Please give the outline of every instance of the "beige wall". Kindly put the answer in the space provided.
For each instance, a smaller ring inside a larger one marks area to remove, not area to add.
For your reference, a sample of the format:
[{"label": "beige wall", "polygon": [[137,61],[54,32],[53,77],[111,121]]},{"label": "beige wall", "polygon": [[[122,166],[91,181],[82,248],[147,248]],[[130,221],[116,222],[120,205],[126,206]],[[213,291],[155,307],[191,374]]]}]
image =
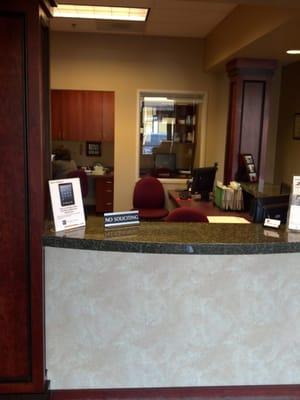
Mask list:
[{"label": "beige wall", "polygon": [[[237,52],[274,30],[291,19],[295,15],[295,11],[287,8],[274,7],[258,5],[239,5],[205,38],[205,70],[215,68],[223,64],[231,58],[234,58]],[[266,47],[265,51],[269,51]]]},{"label": "beige wall", "polygon": [[300,113],[300,62],[289,65],[283,68],[281,92],[279,116],[278,129],[278,138],[277,142],[275,179],[277,183],[284,182],[291,183],[293,175],[300,175],[300,161],[299,157],[300,153],[300,140],[294,140],[293,135],[294,119],[295,113]]},{"label": "beige wall", "polygon": [[218,162],[218,168],[217,179],[222,180],[223,178],[225,154],[226,135],[229,100],[229,80],[226,73],[221,73],[215,74],[214,89],[209,99],[209,102],[214,111],[210,116],[209,124],[211,129],[209,135],[213,135],[213,139],[208,136],[206,146],[206,151],[205,160],[207,165],[212,165],[216,162]]},{"label": "beige wall", "polygon": [[[202,68],[203,60],[203,41],[196,39],[177,39],[74,33],[51,32],[51,88],[62,89],[110,90],[115,91],[115,148],[114,152],[115,168],[115,210],[125,210],[131,208],[133,187],[137,178],[138,167],[137,94],[138,90],[165,90],[203,92],[208,92],[208,106],[206,152],[206,164],[216,161],[223,166],[227,110],[227,86],[225,78],[211,73],[205,73]],[[219,169],[219,179],[223,174],[223,169]]]},{"label": "beige wall", "polygon": [[52,149],[55,150],[55,148],[62,146],[70,150],[71,158],[75,161],[77,166],[94,166],[95,163],[102,163],[106,167],[113,167],[114,163],[114,143],[110,142],[102,142],[101,147],[101,156],[98,157],[94,156],[86,156],[86,142],[80,141],[67,141],[57,140],[52,142]]}]

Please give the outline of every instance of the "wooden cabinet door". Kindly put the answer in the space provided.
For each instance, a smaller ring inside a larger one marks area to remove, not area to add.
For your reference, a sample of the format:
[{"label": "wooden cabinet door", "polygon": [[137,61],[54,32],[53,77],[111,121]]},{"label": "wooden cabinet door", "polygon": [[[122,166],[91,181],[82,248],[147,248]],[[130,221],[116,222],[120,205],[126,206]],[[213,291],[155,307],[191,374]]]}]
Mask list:
[{"label": "wooden cabinet door", "polygon": [[52,90],[51,93],[51,123],[52,139],[55,140],[62,140],[62,91],[58,90]]},{"label": "wooden cabinet door", "polygon": [[83,99],[82,92],[78,90],[63,90],[61,94],[61,108],[62,130],[62,140],[72,140],[79,141],[84,140],[83,129]]},{"label": "wooden cabinet door", "polygon": [[52,140],[91,141],[114,141],[114,92],[91,91],[71,90],[52,90],[51,94],[52,106]]},{"label": "wooden cabinet door", "polygon": [[102,92],[96,91],[81,91],[82,99],[82,134],[83,140],[88,141],[102,141],[102,129],[103,109]]},{"label": "wooden cabinet door", "polygon": [[102,127],[103,125],[102,132],[102,139],[103,141],[112,142],[114,141],[114,92],[102,92],[103,102],[103,110]]}]

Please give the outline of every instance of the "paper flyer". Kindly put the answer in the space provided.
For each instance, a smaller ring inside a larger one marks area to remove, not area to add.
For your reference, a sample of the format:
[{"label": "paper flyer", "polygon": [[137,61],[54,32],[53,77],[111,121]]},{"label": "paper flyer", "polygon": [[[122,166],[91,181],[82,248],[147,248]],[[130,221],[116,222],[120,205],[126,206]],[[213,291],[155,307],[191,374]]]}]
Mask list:
[{"label": "paper flyer", "polygon": [[79,178],[69,178],[71,179],[49,180],[49,187],[52,207],[55,229],[56,232],[69,229],[85,226],[85,217],[82,198],[80,182]]},{"label": "paper flyer", "polygon": [[300,231],[300,176],[294,176],[293,179],[292,196],[291,194],[290,203],[289,213],[288,224],[288,228],[289,230]]}]

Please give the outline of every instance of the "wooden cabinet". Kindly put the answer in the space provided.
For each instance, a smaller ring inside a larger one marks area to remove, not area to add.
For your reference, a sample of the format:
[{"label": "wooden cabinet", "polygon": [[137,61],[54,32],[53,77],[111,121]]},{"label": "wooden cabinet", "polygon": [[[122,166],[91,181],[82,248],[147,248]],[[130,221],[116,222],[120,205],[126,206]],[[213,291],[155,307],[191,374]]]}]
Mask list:
[{"label": "wooden cabinet", "polygon": [[103,140],[103,131],[102,127],[103,115],[103,106],[102,93],[95,91],[80,91],[79,96],[81,99],[81,109],[78,110],[81,117],[80,125],[81,133],[81,140],[96,141]]},{"label": "wooden cabinet", "polygon": [[52,118],[52,139],[55,140],[62,140],[62,118],[61,107],[62,109],[61,103],[62,97],[60,91],[53,90],[51,93],[51,104],[52,108],[51,112]]},{"label": "wooden cabinet", "polygon": [[80,91],[63,91],[61,94],[60,105],[60,109],[59,111],[61,123],[61,129],[60,131],[61,139],[66,140],[81,140],[81,134],[83,122],[82,103],[82,97]]},{"label": "wooden cabinet", "polygon": [[51,90],[51,97],[52,121],[52,140],[96,141],[114,141],[114,92],[71,90]]},{"label": "wooden cabinet", "polygon": [[102,108],[103,112],[102,123],[102,140],[108,142],[113,142],[114,140],[114,92],[102,92],[102,102],[103,100]]},{"label": "wooden cabinet", "polygon": [[113,176],[100,176],[95,178],[96,180],[96,212],[108,212],[113,211],[113,201],[114,181]]},{"label": "wooden cabinet", "polygon": [[[44,344],[44,272],[42,242],[45,210],[44,201],[47,190],[47,174],[45,166],[50,164],[50,156],[46,153],[48,138],[48,97],[49,93],[48,66],[48,28],[49,4],[54,5],[53,1],[25,0],[2,0],[0,4],[0,52],[1,56],[0,69],[0,135],[1,139],[0,154],[0,182],[1,190],[0,213],[0,277],[0,397],[4,399],[46,398]],[[43,163],[46,157],[48,162]]]}]

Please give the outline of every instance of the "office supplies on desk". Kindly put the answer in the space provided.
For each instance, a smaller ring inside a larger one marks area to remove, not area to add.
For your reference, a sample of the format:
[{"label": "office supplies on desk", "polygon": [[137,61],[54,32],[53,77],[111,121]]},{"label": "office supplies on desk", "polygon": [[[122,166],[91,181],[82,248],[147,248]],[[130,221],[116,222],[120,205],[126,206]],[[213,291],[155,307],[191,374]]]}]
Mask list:
[{"label": "office supplies on desk", "polygon": [[239,183],[234,181],[230,182],[230,186],[226,186],[222,183],[218,181],[214,191],[214,201],[216,206],[224,210],[243,210],[243,196],[241,187]]}]

